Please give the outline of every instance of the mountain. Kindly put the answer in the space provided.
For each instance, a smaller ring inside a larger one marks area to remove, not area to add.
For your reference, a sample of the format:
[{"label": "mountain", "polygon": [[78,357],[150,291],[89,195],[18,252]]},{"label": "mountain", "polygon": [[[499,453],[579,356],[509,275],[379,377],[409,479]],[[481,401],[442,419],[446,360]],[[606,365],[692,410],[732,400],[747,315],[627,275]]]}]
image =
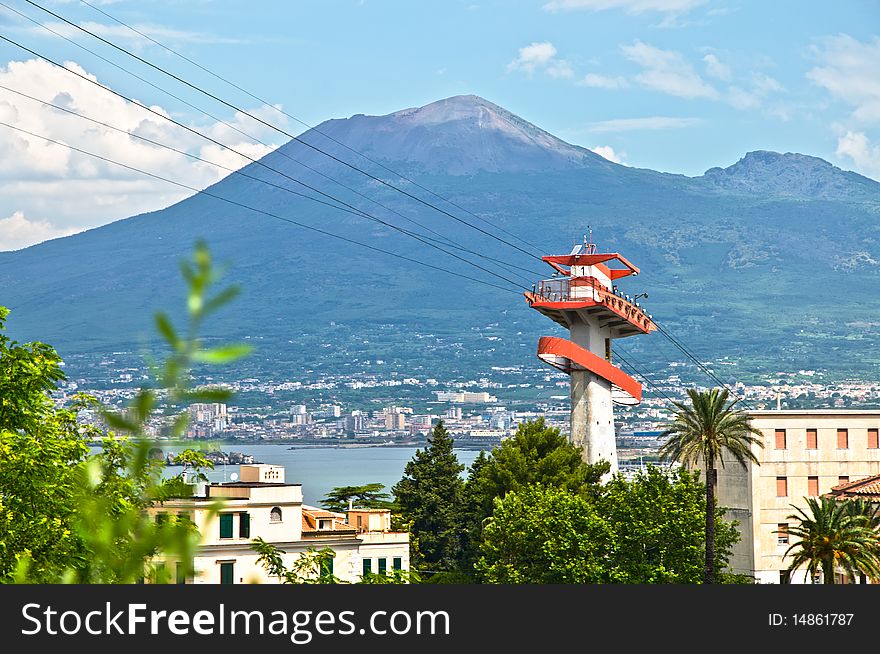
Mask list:
[{"label": "mountain", "polygon": [[605,167],[608,161],[588,149],[569,144],[502,108],[475,95],[462,95],[441,100],[422,107],[405,109],[385,116],[367,116],[360,114],[344,120],[330,120],[300,138],[309,142],[321,142],[320,133],[332,135],[334,139],[369,157],[404,164],[426,173],[452,175],[469,175],[481,171],[497,173],[537,172],[594,166]]},{"label": "mountain", "polygon": [[[692,178],[621,166],[553,136],[504,109],[475,96],[460,96],[383,116],[361,116],[325,122],[263,158],[262,163],[366,210],[377,218],[437,238],[436,232],[484,256],[474,262],[510,280],[497,279],[451,255],[475,258],[459,250],[438,251],[368,219],[298,197],[239,175],[229,175],[207,191],[240,204],[229,204],[200,193],[167,208],[15,252],[0,253],[0,303],[14,310],[9,323],[15,338],[52,342],[69,362],[86,352],[138,351],[151,333],[153,311],[183,305],[177,262],[204,237],[218,260],[228,263],[228,280],[242,285],[243,295],[210,325],[210,335],[253,339],[261,348],[249,363],[256,373],[295,377],[300,370],[346,370],[380,360],[404,374],[472,379],[494,366],[539,366],[533,355],[537,336],[559,330],[526,306],[520,291],[551,272],[539,255],[567,253],[591,225],[600,250],[621,252],[642,269],[641,276],[620,281],[625,293],[649,292],[651,314],[704,359],[737,361],[722,370],[738,379],[757,379],[775,371],[826,368],[841,376],[875,378],[880,370],[880,184],[805,155],[753,152],[732,166]],[[625,345],[647,365],[666,363],[679,356],[656,334]],[[456,218],[419,203],[318,153],[308,143],[390,182]],[[302,188],[265,167],[251,163],[243,173],[303,192]],[[380,166],[399,171],[455,204],[434,197]],[[348,242],[290,224],[290,220],[345,237]],[[379,165],[358,157],[339,143],[368,154]],[[396,253],[383,255],[351,240]]]},{"label": "mountain", "polygon": [[845,171],[820,158],[794,153],[783,154],[767,151],[748,152],[737,164],[724,168],[711,168],[702,176],[705,181],[720,189],[757,194],[846,201],[859,200],[875,201],[880,193],[880,183],[853,172]]}]

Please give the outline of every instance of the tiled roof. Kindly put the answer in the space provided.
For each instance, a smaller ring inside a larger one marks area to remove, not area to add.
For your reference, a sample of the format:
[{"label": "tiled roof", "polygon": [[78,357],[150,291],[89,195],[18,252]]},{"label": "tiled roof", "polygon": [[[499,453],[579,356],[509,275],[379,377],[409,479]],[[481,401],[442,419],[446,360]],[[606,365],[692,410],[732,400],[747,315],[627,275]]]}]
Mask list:
[{"label": "tiled roof", "polygon": [[840,484],[832,488],[830,494],[837,497],[846,498],[858,498],[874,500],[880,500],[880,475],[874,475],[869,477]]}]

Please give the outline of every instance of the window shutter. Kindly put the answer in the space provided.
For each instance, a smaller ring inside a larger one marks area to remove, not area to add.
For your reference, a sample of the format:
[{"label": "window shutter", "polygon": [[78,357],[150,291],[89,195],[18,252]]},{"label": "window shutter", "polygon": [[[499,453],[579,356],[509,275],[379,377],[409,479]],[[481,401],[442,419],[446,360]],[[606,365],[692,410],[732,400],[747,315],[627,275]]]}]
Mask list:
[{"label": "window shutter", "polygon": [[844,449],[848,448],[848,429],[837,429],[837,445],[838,449]]},{"label": "window shutter", "polygon": [[220,515],[220,538],[233,538],[233,513],[225,513]]},{"label": "window shutter", "polygon": [[813,428],[808,428],[806,431],[807,440],[806,449],[818,449],[817,429]]},{"label": "window shutter", "polygon": [[818,496],[819,492],[819,482],[818,477],[814,476],[810,476],[808,479],[808,491],[807,495],[813,497]]},{"label": "window shutter", "polygon": [[784,497],[788,496],[787,481],[787,477],[777,477],[776,480],[777,497]]},{"label": "window shutter", "polygon": [[250,538],[250,516],[248,512],[243,512],[239,514],[240,516],[240,525],[239,536],[242,538]]},{"label": "window shutter", "polygon": [[775,429],[775,449],[786,449],[786,429]]},{"label": "window shutter", "polygon": [[880,430],[877,428],[868,428],[868,439],[867,447],[870,449],[876,449],[880,448]]}]

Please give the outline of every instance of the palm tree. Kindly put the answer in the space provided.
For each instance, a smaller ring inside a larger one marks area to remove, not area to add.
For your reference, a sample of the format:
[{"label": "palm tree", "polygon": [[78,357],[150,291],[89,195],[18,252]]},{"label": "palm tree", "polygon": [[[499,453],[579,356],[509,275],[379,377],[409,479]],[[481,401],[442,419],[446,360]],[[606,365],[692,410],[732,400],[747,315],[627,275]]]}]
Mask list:
[{"label": "palm tree", "polygon": [[839,500],[824,496],[820,498],[806,498],[807,510],[791,505],[798,512],[787,517],[796,523],[788,527],[787,532],[798,539],[790,545],[785,554],[793,553],[789,570],[794,570],[806,563],[808,573],[813,577],[821,568],[824,584],[834,584],[835,570],[839,567],[853,578],[859,573],[875,576],[880,574],[880,543],[877,532],[878,519],[876,510],[867,503],[851,500]]},{"label": "palm tree", "polygon": [[677,402],[673,403],[677,409],[673,420],[661,435],[669,437],[660,450],[660,456],[688,465],[704,464],[706,474],[706,548],[704,570],[704,583],[711,584],[715,582],[715,510],[716,464],[719,460],[724,465],[723,454],[727,453],[745,467],[748,460],[760,464],[752,450],[752,445],[763,446],[762,433],[751,425],[750,416],[745,412],[734,407],[740,400],[729,400],[728,389],[713,389],[706,391],[687,389],[690,400],[690,406]]}]

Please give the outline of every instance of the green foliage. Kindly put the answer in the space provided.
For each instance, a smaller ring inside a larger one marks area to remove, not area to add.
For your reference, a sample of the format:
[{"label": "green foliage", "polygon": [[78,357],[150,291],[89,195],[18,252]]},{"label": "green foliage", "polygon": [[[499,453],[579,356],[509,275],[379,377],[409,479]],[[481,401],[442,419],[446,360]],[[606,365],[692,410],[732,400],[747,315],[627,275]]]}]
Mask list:
[{"label": "green foliage", "polygon": [[500,446],[494,448],[485,462],[481,463],[479,474],[474,476],[486,515],[491,514],[493,498],[503,498],[508,492],[522,490],[531,485],[537,483],[578,493],[587,493],[594,489],[602,476],[611,469],[606,461],[593,465],[583,462],[581,449],[570,443],[558,428],[547,427],[542,416],[536,420],[521,423],[513,437],[503,440]]},{"label": "green foliage", "polygon": [[285,565],[282,557],[287,552],[259,537],[252,540],[252,549],[258,553],[258,563],[266,570],[269,575],[279,578],[283,584],[335,584],[344,583],[332,573],[332,561],[336,555],[330,547],[324,547],[319,550],[314,547],[310,547],[296,558],[288,569]]},{"label": "green foliage", "polygon": [[[705,487],[699,480],[699,474],[681,469],[667,472],[653,466],[627,480],[618,474],[606,485],[596,502],[598,512],[608,521],[613,533],[610,562],[615,580],[622,583],[700,583],[703,572],[702,554],[705,547]],[[723,521],[724,509],[716,507],[715,565],[719,570],[725,567],[732,548],[740,537],[735,524]]]},{"label": "green foliage", "polygon": [[460,519],[464,484],[459,474],[464,470],[453,451],[453,441],[441,420],[433,429],[424,450],[419,449],[405,467],[404,476],[392,489],[402,522],[409,527],[418,546],[411,548],[411,566],[418,570],[422,567],[433,572],[453,570],[457,568],[461,550]]},{"label": "green foliage", "polygon": [[824,496],[819,498],[805,498],[807,505],[806,509],[791,505],[797,511],[787,517],[795,523],[787,527],[788,535],[797,539],[789,545],[784,556],[792,558],[788,569],[793,571],[804,565],[811,576],[822,570],[824,584],[833,584],[835,580],[835,570],[839,569],[853,578],[860,573],[876,577],[880,575],[880,535],[877,530],[878,520],[877,510],[868,503],[851,500],[841,500]]},{"label": "green foliage", "polygon": [[609,546],[612,542],[612,530],[607,521],[599,515],[590,500],[564,489],[539,485],[534,485],[518,491],[511,491],[502,499],[497,500],[493,514],[484,527],[484,540],[481,557],[477,563],[477,572],[487,583],[524,584],[575,583],[598,583],[610,581],[608,561]]},{"label": "green foliage", "polygon": [[347,511],[350,501],[354,508],[366,508],[389,509],[393,506],[389,500],[391,495],[384,492],[385,486],[380,483],[370,483],[366,485],[335,487],[321,501],[321,505],[329,511],[343,512]]},{"label": "green foliage", "polygon": [[[169,433],[180,435],[185,430],[188,413],[184,404],[194,401],[214,401],[229,394],[225,389],[190,389],[191,367],[198,361],[226,361],[246,350],[234,345],[205,351],[198,332],[204,318],[236,294],[229,289],[208,297],[216,276],[207,247],[200,243],[195,250],[193,264],[182,264],[188,284],[189,323],[182,337],[164,314],[157,315],[156,324],[172,351],[161,365],[151,365],[155,384],[141,390],[124,412],[102,410],[106,424],[127,436],[105,435],[100,452],[90,457],[87,442],[102,437],[97,427],[77,424],[79,411],[96,405],[95,401],[80,395],[71,407],[56,409],[50,395],[64,377],[60,369],[60,357],[48,346],[38,343],[19,346],[1,333],[8,310],[0,309],[0,499],[0,580],[25,582],[133,583],[145,578],[158,583],[170,581],[166,563],[180,563],[182,575],[192,575],[192,559],[200,537],[191,521],[172,516],[150,517],[145,509],[189,490],[181,475],[163,480],[164,461],[153,458],[146,426],[156,412],[159,394],[164,394],[170,411],[165,420]],[[178,455],[186,470],[214,467],[202,454],[189,450]]]},{"label": "green foliage", "polygon": [[521,423],[513,437],[505,440],[487,456],[482,452],[472,464],[464,491],[460,514],[462,541],[462,551],[459,557],[459,570],[470,574],[478,557],[478,549],[485,520],[493,514],[495,498],[504,498],[508,492],[523,490],[536,483],[581,494],[586,497],[596,494],[600,478],[610,470],[609,463],[588,464],[583,461],[581,450],[572,444],[555,428],[548,427],[542,417],[534,421]]},{"label": "green foliage", "polygon": [[673,421],[661,435],[669,438],[660,449],[659,456],[689,465],[698,464],[714,466],[719,460],[723,463],[722,454],[730,455],[744,467],[749,461],[757,464],[758,460],[751,450],[752,445],[763,447],[763,434],[752,426],[749,414],[734,407],[740,400],[729,400],[729,390],[716,388],[706,391],[687,389],[690,405],[679,402],[673,402],[677,410]]},{"label": "green foliage", "polygon": [[751,417],[745,412],[736,408],[737,400],[729,400],[729,390],[716,388],[708,391],[687,390],[690,405],[674,401],[676,409],[674,418],[662,434],[668,438],[658,453],[663,457],[689,465],[702,464],[706,472],[705,549],[703,582],[709,584],[714,583],[716,570],[715,541],[715,469],[718,462],[724,465],[724,456],[731,457],[741,465],[746,466],[749,461],[759,466],[758,460],[752,451],[753,445],[763,447],[762,433],[751,424]]}]

